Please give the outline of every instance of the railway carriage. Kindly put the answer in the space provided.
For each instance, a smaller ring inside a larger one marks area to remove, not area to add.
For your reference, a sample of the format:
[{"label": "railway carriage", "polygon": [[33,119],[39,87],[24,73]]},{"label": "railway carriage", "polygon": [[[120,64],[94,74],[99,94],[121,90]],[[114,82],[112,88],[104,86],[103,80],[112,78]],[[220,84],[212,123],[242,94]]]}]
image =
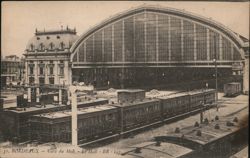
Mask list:
[{"label": "railway carriage", "polygon": [[205,91],[204,94],[204,104],[214,104],[215,102],[216,92],[217,91],[213,89],[209,89]]},{"label": "railway carriage", "polygon": [[[204,90],[197,90],[189,92],[184,92],[173,95],[151,99],[146,99],[120,103],[121,104],[104,105],[94,106],[86,108],[79,108],[78,113],[78,136],[79,140],[86,141],[129,130],[153,123],[160,120],[189,112],[200,108],[202,104],[210,104],[214,103],[215,97],[215,90],[209,89]],[[31,129],[31,139],[38,139],[42,141],[57,141],[68,142],[71,138],[71,114],[69,110],[67,111],[63,111],[33,116],[30,121]]]},{"label": "railway carriage", "polygon": [[118,108],[114,106],[108,105],[104,105],[106,106],[100,106],[93,108],[86,109],[82,109],[82,110],[85,114],[84,115],[80,115],[78,119],[78,137],[82,139],[84,138],[87,139],[87,138],[99,136],[106,135],[109,133],[113,133],[118,131],[116,130],[119,130],[119,122]]},{"label": "railway carriage", "polygon": [[192,91],[194,92],[189,92],[190,98],[190,110],[194,110],[199,108],[204,102],[204,97],[203,92],[199,91]]},{"label": "railway carriage", "polygon": [[176,116],[174,115],[180,114],[186,112],[188,112],[190,108],[190,98],[188,94],[186,93],[179,93],[174,95],[163,97],[160,98],[162,107],[162,114],[164,118],[167,117]]},{"label": "railway carriage", "polygon": [[224,84],[224,92],[225,96],[232,97],[234,97],[240,94],[241,92],[241,84],[238,82],[234,82],[230,83]]},{"label": "railway carriage", "polygon": [[[103,105],[99,106],[86,108],[80,108],[78,114],[78,139],[90,139],[99,136],[106,135],[110,132],[114,132],[118,130],[118,114],[117,107],[108,105]],[[68,111],[63,111],[52,113],[48,113],[40,115],[35,115],[29,120],[30,124],[31,140],[37,140],[45,142],[50,141],[65,142],[69,142],[71,139],[71,111],[67,110]]]},{"label": "railway carriage", "polygon": [[153,121],[160,118],[161,114],[161,108],[160,101],[157,99],[152,99],[150,100],[145,100],[141,102],[137,102],[129,104],[130,103],[126,103],[126,105],[122,105],[121,110],[121,111],[123,114],[123,122],[124,128],[129,129],[133,127],[139,126],[141,124],[145,124]]}]

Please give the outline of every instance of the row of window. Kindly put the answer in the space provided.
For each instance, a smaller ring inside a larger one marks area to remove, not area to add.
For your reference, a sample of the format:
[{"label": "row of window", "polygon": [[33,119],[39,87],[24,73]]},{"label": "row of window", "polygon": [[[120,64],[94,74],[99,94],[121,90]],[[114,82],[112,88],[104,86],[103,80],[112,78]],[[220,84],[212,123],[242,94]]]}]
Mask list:
[{"label": "row of window", "polygon": [[[47,49],[51,50],[55,50],[56,48],[54,43],[52,42],[51,42],[48,47]],[[44,51],[45,49],[45,45],[42,43],[40,43],[37,49],[41,51]],[[62,41],[59,45],[59,49],[63,50],[64,48],[65,50],[65,43],[63,42]],[[34,51],[35,49],[35,45],[34,44],[30,44],[30,51]]]},{"label": "row of window", "polygon": [[[50,38],[50,36],[47,36],[46,39],[49,40]],[[58,39],[60,39],[60,36],[55,37]],[[40,40],[40,37],[37,37],[37,40]]]},{"label": "row of window", "polygon": [[[48,72],[49,75],[54,75],[54,67],[49,67]],[[44,67],[39,67],[39,75],[44,75],[45,74],[44,69]],[[64,75],[64,67],[59,67],[59,75]],[[34,67],[29,67],[29,71],[30,69],[29,74],[30,75],[34,75]]]},{"label": "row of window", "polygon": [[[45,78],[43,77],[39,77],[39,84],[45,84]],[[29,82],[30,84],[34,84],[35,82],[35,78],[33,77],[29,77]],[[54,77],[49,77],[49,84],[54,84]]]},{"label": "row of window", "polygon": [[230,41],[223,36],[222,36],[221,41],[218,33],[202,25],[196,24],[190,21],[183,19],[183,20],[179,17],[174,17],[167,15],[148,13],[145,14],[137,14],[109,25],[104,28],[99,30],[84,41],[78,49],[73,61],[88,62],[103,62],[101,61],[109,62],[113,61],[118,62],[123,60],[122,52],[124,51],[124,61],[136,61],[140,62],[149,61],[156,61],[156,53],[158,50],[158,61],[167,61],[172,60],[176,61],[183,60],[194,60],[194,53],[196,49],[196,60],[213,60],[216,54],[219,60],[219,51],[222,50],[222,60],[240,60],[240,55],[231,55],[235,53],[238,54],[240,53],[231,50],[236,49]]}]

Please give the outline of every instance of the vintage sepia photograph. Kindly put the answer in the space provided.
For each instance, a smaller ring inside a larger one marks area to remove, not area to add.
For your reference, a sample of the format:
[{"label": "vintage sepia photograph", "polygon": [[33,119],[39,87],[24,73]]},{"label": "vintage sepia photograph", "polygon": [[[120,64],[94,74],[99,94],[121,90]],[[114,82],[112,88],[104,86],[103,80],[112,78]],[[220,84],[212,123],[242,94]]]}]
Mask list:
[{"label": "vintage sepia photograph", "polygon": [[249,97],[249,1],[232,2],[220,1],[215,2],[207,1],[2,1],[1,6],[1,87],[0,110],[0,158],[248,158]]}]

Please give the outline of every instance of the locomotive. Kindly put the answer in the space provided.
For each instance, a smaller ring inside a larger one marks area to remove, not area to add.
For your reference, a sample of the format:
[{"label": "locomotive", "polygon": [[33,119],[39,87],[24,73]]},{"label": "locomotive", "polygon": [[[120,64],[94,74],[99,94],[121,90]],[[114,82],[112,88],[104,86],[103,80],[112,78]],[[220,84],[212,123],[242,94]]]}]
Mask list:
[{"label": "locomotive", "polygon": [[[112,104],[100,105],[84,108],[78,108],[78,139],[84,142],[85,141],[92,140],[98,137],[103,137],[114,134],[119,134],[128,130],[146,125],[178,115],[193,111],[199,109],[203,105],[214,105],[216,92],[214,89],[204,89],[202,90],[197,90],[179,93],[174,95],[151,98],[147,98],[125,102],[113,103]],[[71,110],[65,110],[52,113],[46,113],[32,116],[29,121],[30,125],[30,136],[31,140],[37,140],[40,142],[71,142]]]}]

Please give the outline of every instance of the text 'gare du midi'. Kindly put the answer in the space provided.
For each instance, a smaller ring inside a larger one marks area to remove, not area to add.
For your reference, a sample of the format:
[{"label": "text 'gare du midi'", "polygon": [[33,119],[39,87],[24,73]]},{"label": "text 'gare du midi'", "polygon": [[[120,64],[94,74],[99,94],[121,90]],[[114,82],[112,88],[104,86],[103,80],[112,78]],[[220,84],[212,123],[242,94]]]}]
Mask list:
[{"label": "text 'gare du midi'", "polygon": [[244,82],[243,91],[248,93],[248,83],[249,41],[245,38],[213,20],[202,17],[180,10],[148,6],[146,7],[141,7],[116,15],[94,27],[79,37],[76,34],[76,30],[68,28],[56,31],[36,31],[35,35],[28,43],[25,54],[26,84],[40,84],[71,85],[74,81],[83,82],[86,84],[92,84],[97,88],[123,88],[152,86],[161,85],[170,86],[180,82],[197,81],[197,85],[191,85],[200,88],[205,86],[202,80],[208,80],[209,86],[214,87],[214,68],[216,64],[218,68],[218,79],[220,83],[234,81]]}]

